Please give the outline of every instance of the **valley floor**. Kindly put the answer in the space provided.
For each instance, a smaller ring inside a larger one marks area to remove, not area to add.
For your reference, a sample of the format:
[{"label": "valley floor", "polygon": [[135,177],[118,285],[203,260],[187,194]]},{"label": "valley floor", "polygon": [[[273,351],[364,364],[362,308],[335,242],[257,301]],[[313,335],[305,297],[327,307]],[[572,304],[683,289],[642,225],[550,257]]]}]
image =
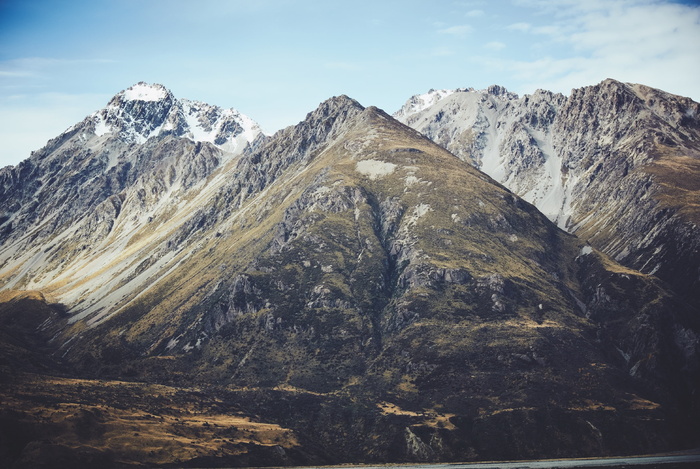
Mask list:
[{"label": "valley floor", "polygon": [[0,384],[0,467],[25,468],[168,466],[204,467],[214,465],[248,466],[306,464],[311,462],[295,454],[296,442],[293,432],[277,425],[263,422],[240,411],[235,404],[222,401],[198,390],[120,381],[89,380],[22,374]]},{"label": "valley floor", "polygon": [[[0,466],[14,469],[33,468],[209,467],[318,466],[339,462],[321,448],[316,448],[302,435],[250,412],[251,404],[269,391],[252,389],[230,390],[205,390],[112,380],[90,380],[25,373],[11,373],[0,380]],[[686,469],[700,466],[700,450],[665,455],[595,459],[566,459],[531,461],[402,465],[389,467],[431,469],[539,469],[596,467]],[[368,469],[389,466],[341,466]],[[262,403],[256,409],[256,413],[269,404]]]}]

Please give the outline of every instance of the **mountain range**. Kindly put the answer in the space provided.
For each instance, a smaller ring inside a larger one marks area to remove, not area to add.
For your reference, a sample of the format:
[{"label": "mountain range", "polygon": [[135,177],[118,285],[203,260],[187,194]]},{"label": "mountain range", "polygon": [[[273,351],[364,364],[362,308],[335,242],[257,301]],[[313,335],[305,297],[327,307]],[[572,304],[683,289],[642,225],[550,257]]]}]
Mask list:
[{"label": "mountain range", "polygon": [[0,169],[0,368],[6,377],[0,385],[0,460],[10,467],[181,465],[193,467],[516,459],[645,453],[697,447],[700,312],[698,308],[698,103],[651,88],[608,80],[565,96],[542,91],[520,98],[501,87],[436,91],[412,97],[394,116],[341,95],[323,102],[300,123],[267,136],[254,121],[236,111],[176,98],[163,86],[137,83],[14,167]]},{"label": "mountain range", "polygon": [[573,90],[569,97],[541,90],[521,98],[496,85],[481,91],[469,89],[431,91],[411,98],[394,116],[486,173],[535,206],[561,228],[577,235],[624,265],[664,280],[694,304],[700,304],[700,213],[698,209],[700,138],[700,105],[694,101],[638,84],[627,84],[609,79],[595,86]]}]

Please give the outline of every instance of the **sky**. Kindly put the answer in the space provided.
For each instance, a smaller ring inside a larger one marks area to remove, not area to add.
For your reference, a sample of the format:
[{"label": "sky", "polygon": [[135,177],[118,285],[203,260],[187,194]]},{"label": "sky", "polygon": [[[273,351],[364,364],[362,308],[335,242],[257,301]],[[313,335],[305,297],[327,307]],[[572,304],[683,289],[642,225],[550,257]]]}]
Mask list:
[{"label": "sky", "polygon": [[323,101],[344,93],[366,106],[374,105],[392,114],[410,97],[432,89],[485,88],[495,83],[521,95],[534,92],[538,88],[569,94],[572,88],[594,85],[607,78],[648,85],[700,101],[700,0],[396,0],[228,0],[0,0],[0,167],[19,163],[66,129],[107,104],[113,95],[140,81],[163,84],[177,96],[238,110],[257,121],[268,134],[300,121]]}]

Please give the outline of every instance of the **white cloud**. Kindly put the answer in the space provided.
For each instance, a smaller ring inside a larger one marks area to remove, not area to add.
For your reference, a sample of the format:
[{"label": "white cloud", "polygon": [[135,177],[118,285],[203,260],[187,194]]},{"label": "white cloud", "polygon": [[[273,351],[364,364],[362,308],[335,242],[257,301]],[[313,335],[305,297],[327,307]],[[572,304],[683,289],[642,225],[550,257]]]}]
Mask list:
[{"label": "white cloud", "polygon": [[437,47],[432,49],[430,55],[436,57],[442,57],[454,55],[455,53],[452,49],[445,47]]},{"label": "white cloud", "polygon": [[[700,48],[700,7],[650,0],[618,0],[575,2],[568,0],[558,0],[543,2],[536,0],[519,0],[517,4],[536,9],[549,24],[535,25],[528,23],[515,23],[508,26],[508,30],[540,35],[548,38],[550,43],[540,44],[540,50],[549,51],[546,56],[530,60],[515,60],[499,62],[497,67],[513,76],[522,83],[523,91],[532,91],[537,87],[567,92],[572,88],[593,84],[609,77],[624,81],[641,83],[700,100]],[[544,13],[554,13],[545,18]]]},{"label": "white cloud", "polygon": [[472,26],[464,24],[466,25],[458,25],[438,30],[438,33],[443,34],[450,35],[458,37],[464,37],[472,31]]},{"label": "white cloud", "polygon": [[471,10],[466,13],[465,16],[471,18],[480,17],[484,16],[485,12],[483,10],[477,9],[473,9],[475,10]]},{"label": "white cloud", "polygon": [[494,42],[489,42],[484,45],[484,49],[485,48],[492,51],[499,51],[505,48],[506,48],[506,44],[503,43],[498,41],[492,41]]},{"label": "white cloud", "polygon": [[329,69],[349,71],[356,71],[362,68],[359,64],[351,62],[336,61],[332,62],[328,62],[324,64],[325,68]]},{"label": "white cloud", "polygon": [[505,28],[508,30],[526,32],[530,31],[532,29],[532,25],[528,23],[523,22],[519,22],[510,25]]}]

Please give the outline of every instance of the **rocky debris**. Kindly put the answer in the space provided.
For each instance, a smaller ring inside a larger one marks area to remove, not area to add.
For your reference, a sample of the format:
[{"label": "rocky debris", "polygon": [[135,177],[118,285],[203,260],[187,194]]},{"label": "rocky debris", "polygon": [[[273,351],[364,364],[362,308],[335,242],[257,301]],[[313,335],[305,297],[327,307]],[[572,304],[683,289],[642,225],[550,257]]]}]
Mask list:
[{"label": "rocky debris", "polygon": [[454,284],[465,284],[469,282],[472,278],[470,274],[466,270],[458,268],[457,269],[441,268],[442,269],[437,269],[430,274],[431,279],[440,282],[444,282]]}]

